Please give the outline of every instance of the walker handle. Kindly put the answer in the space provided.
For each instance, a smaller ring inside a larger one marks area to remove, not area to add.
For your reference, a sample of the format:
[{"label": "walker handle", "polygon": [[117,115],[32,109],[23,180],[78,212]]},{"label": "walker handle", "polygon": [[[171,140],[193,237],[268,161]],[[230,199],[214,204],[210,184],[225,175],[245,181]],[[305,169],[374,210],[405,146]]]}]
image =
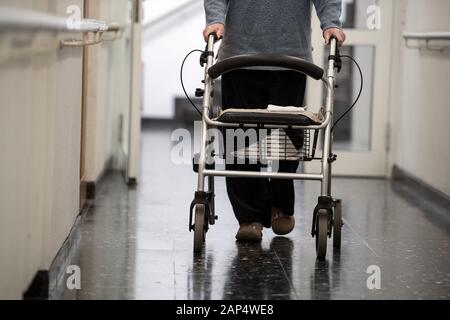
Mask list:
[{"label": "walker handle", "polygon": [[215,42],[219,41],[222,37],[219,38],[216,33],[217,32],[211,32],[208,36],[208,40],[212,37],[213,37],[213,41]]},{"label": "walker handle", "polygon": [[219,40],[216,33],[215,32],[211,32],[208,36],[208,39],[205,50],[206,53],[215,51],[214,50],[214,46],[215,42]]},{"label": "walker handle", "polygon": [[335,51],[334,49],[335,52],[332,52],[330,51],[330,54],[336,54],[336,53],[338,49],[338,43],[337,38],[333,35],[332,35],[329,40],[329,42],[330,50],[333,50],[334,47]]},{"label": "walker handle", "polygon": [[330,63],[332,59],[333,61],[333,69],[336,68],[339,73],[342,67],[342,64],[339,51],[337,39],[333,34],[330,38],[329,43],[330,49],[329,53],[328,60]]},{"label": "walker handle", "polygon": [[203,52],[200,57],[200,64],[203,68],[208,61],[208,59],[209,55],[210,56],[214,57],[214,46],[215,42],[218,38],[216,33],[215,32],[211,32],[208,36],[208,40],[204,51]]}]

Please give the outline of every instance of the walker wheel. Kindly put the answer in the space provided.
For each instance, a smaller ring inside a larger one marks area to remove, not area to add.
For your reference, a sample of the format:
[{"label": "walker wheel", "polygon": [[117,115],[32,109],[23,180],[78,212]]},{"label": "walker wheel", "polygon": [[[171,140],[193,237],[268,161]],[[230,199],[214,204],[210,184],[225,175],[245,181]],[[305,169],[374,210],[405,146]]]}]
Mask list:
[{"label": "walker wheel", "polygon": [[343,225],[342,220],[342,204],[341,200],[337,200],[336,203],[333,216],[333,247],[339,249],[341,246],[341,230]]},{"label": "walker wheel", "polygon": [[317,216],[315,238],[316,236],[316,255],[318,260],[324,260],[326,255],[327,248],[328,226],[328,214],[327,210],[322,209],[318,211]]},{"label": "walker wheel", "polygon": [[194,252],[196,253],[201,252],[203,245],[205,241],[205,205],[203,204],[197,204],[195,208],[195,214],[194,235]]}]

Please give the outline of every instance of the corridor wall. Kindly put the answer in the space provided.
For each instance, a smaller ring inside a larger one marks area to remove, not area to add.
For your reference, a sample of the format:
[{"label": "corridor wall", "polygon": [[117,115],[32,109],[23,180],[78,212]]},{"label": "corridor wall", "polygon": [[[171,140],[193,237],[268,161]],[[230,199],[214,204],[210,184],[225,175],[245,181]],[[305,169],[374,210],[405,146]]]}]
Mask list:
[{"label": "corridor wall", "polygon": [[[11,57],[0,62],[0,153],[0,299],[21,299],[39,270],[48,271],[54,259],[70,232],[80,212],[80,182],[83,76],[83,48],[62,47],[49,53],[22,58]],[[89,63],[86,135],[86,168],[90,179],[96,180],[111,162],[114,169],[123,169],[119,150],[121,137],[120,117],[126,117],[129,103],[129,68],[125,51],[130,39],[125,35],[121,40],[108,42],[92,47]],[[1,0],[0,5],[41,12],[61,16],[68,16],[67,9],[72,4],[80,7],[83,13],[84,0]],[[129,0],[113,1],[89,1],[97,7],[93,8],[93,18],[122,23],[129,21],[130,14],[128,10]],[[26,33],[2,32],[0,36],[0,49],[17,44],[31,36]],[[58,34],[60,41],[68,35]],[[45,33],[38,35],[45,40]]]},{"label": "corridor wall", "polygon": [[[9,61],[0,65],[0,94],[2,98],[0,113],[0,146],[1,150],[0,187],[0,298],[21,298],[37,271],[47,269],[69,232],[79,211],[79,176],[80,150],[82,50],[73,48],[65,48],[45,55]],[[14,1],[1,2],[5,5],[36,10],[56,14],[65,14],[66,8],[69,4],[83,5],[82,0],[58,1]],[[16,37],[16,34],[5,34],[1,37]]]},{"label": "corridor wall", "polygon": [[450,150],[449,146],[450,128],[450,100],[448,79],[450,72],[450,40],[443,43],[444,47],[442,51],[427,50],[422,42],[421,49],[412,49],[406,48],[402,32],[423,32],[450,31],[450,21],[447,16],[450,11],[450,2],[446,0],[435,0],[431,1],[421,0],[395,1],[395,25],[393,45],[393,61],[391,93],[391,151],[389,161],[391,165],[395,165],[444,194],[450,197]]}]

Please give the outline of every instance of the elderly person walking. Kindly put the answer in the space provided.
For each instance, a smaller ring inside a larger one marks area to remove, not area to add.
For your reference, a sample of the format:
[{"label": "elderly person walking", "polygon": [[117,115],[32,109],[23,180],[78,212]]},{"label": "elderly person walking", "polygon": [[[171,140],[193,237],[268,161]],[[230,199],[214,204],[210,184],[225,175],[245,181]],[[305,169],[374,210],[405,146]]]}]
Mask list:
[{"label": "elderly person walking", "polygon": [[[215,32],[219,38],[223,37],[218,57],[219,60],[242,54],[269,53],[287,55],[312,61],[311,34],[311,5],[313,4],[320,20],[326,45],[332,36],[336,37],[340,46],[346,40],[340,24],[341,0],[204,0],[206,24],[203,34],[206,41],[209,34]],[[261,241],[263,227],[271,227],[276,234],[283,235],[288,234],[295,227],[294,210],[295,195],[293,180],[278,180],[243,178],[226,178],[227,192],[235,214],[240,226],[236,238],[241,241]],[[305,92],[306,76],[296,72],[285,70],[251,68],[232,71],[222,76],[222,108],[261,108],[273,104],[281,106],[302,106]],[[258,164],[242,164],[226,163],[227,170],[260,171]],[[279,172],[296,172],[298,165],[297,161],[280,161]]]}]

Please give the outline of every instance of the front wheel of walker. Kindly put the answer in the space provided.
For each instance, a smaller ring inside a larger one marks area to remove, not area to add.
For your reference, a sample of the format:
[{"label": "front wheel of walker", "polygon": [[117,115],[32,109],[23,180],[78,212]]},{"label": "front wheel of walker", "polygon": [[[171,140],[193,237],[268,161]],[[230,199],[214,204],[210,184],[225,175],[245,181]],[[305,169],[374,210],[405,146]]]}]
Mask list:
[{"label": "front wheel of walker", "polygon": [[316,242],[316,256],[318,260],[324,260],[326,255],[327,249],[328,227],[328,214],[327,210],[319,210],[317,214],[316,228],[315,232]]},{"label": "front wheel of walker", "polygon": [[206,232],[205,231],[205,205],[203,204],[197,204],[195,208],[195,212],[194,233],[194,253],[198,253],[202,251],[203,245],[205,241]]}]

